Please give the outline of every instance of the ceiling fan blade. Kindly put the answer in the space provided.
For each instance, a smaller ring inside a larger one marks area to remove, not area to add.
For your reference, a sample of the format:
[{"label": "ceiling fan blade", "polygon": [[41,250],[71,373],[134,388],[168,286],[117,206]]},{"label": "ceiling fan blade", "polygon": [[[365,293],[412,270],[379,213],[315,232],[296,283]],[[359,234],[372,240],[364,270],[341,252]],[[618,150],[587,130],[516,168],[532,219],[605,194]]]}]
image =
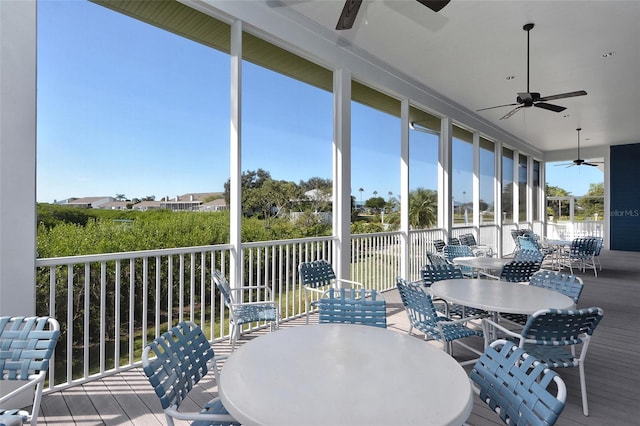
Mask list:
[{"label": "ceiling fan blade", "polygon": [[557,106],[559,105],[550,104],[542,102],[539,102],[534,104],[534,106],[540,108],[556,112],[560,112],[564,111],[567,107]]},{"label": "ceiling fan blade", "polygon": [[450,1],[451,0],[417,0],[417,1],[430,9],[435,12],[438,12],[447,5]]},{"label": "ceiling fan blade", "polygon": [[489,107],[476,110],[477,111],[481,111],[498,108],[509,106],[515,106],[519,104],[517,103],[513,103],[509,104],[501,105]]},{"label": "ceiling fan blade", "polygon": [[587,92],[583,90],[579,91],[569,92],[565,93],[542,97],[538,100],[541,101],[545,101],[561,99],[572,97],[581,96],[587,95]]},{"label": "ceiling fan blade", "polygon": [[500,120],[507,119],[513,115],[520,110],[524,106],[518,106],[510,111],[506,114],[500,118]]},{"label": "ceiling fan blade", "polygon": [[362,3],[362,0],[346,0],[337,24],[336,26],[336,30],[344,30],[352,28],[358,13],[360,7]]},{"label": "ceiling fan blade", "polygon": [[555,164],[553,165],[557,167],[560,166],[572,166],[576,164],[572,162],[568,163],[563,163]]}]

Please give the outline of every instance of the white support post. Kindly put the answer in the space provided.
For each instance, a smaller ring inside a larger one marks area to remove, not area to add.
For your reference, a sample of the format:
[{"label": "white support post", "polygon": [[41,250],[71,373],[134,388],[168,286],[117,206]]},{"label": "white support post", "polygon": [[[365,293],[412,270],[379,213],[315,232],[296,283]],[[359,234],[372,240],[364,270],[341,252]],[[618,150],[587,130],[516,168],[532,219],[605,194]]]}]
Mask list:
[{"label": "white support post", "polygon": [[477,132],[473,134],[473,180],[472,184],[473,210],[473,215],[472,222],[474,230],[476,230],[476,238],[479,242],[480,232],[480,136]]},{"label": "white support post", "polygon": [[0,1],[0,254],[0,315],[35,315],[35,297],[36,293],[35,274],[36,242],[36,1],[26,0],[22,1]]},{"label": "white support post", "polygon": [[439,206],[438,219],[438,227],[444,230],[447,237],[450,235],[453,221],[453,210],[451,192],[452,179],[451,175],[452,163],[452,122],[450,118],[445,117],[441,119],[441,126],[439,150],[438,179],[438,202]]},{"label": "white support post", "polygon": [[242,286],[243,279],[242,274],[241,243],[241,233],[242,213],[241,198],[242,168],[241,159],[242,145],[241,124],[242,110],[241,106],[242,96],[242,21],[236,21],[231,24],[231,36],[230,59],[231,63],[230,86],[230,103],[231,107],[230,116],[230,242],[232,246],[230,263],[229,282],[231,286]]},{"label": "white support post", "polygon": [[335,238],[332,262],[338,279],[350,279],[350,250],[351,236],[350,232],[351,214],[351,195],[350,191],[351,185],[351,73],[347,70],[341,69],[334,72],[333,84],[334,116],[333,175],[333,233]]},{"label": "white support post", "polygon": [[400,207],[401,217],[400,221],[401,241],[400,275],[403,277],[408,277],[409,271],[409,187],[409,127],[409,114],[410,106],[407,98],[401,100],[401,141],[400,152],[401,156],[400,169],[400,182],[401,186],[400,191]]},{"label": "white support post", "polygon": [[[31,0],[17,1],[0,1],[0,254],[0,316],[30,316],[36,314],[36,292],[35,269],[36,247],[36,1]],[[31,404],[33,397],[23,393],[5,402],[6,406],[22,407]],[[6,395],[22,385],[14,381],[0,380],[0,395]]]}]

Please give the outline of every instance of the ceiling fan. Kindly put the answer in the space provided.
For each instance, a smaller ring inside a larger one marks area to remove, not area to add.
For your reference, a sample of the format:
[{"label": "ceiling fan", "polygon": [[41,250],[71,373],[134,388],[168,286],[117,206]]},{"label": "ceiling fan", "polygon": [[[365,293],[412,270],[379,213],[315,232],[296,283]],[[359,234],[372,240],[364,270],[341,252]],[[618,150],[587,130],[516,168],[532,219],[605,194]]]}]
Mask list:
[{"label": "ceiling fan", "polygon": [[[363,0],[346,0],[336,26],[336,30],[346,30],[352,28]],[[448,4],[451,0],[415,0],[437,13]]]},{"label": "ceiling fan", "polygon": [[534,23],[528,23],[523,26],[523,30],[527,31],[527,92],[517,93],[516,103],[495,106],[476,110],[479,111],[509,106],[516,106],[513,109],[500,118],[501,120],[509,118],[521,109],[533,106],[555,112],[561,112],[567,108],[565,107],[547,103],[546,101],[554,100],[572,97],[587,95],[587,92],[583,90],[542,97],[539,92],[531,92],[529,88],[529,56],[530,58],[529,46],[530,32],[534,27]]},{"label": "ceiling fan", "polygon": [[580,158],[580,134],[581,128],[577,128],[578,135],[577,154],[577,159],[576,159],[569,163],[558,164],[555,166],[563,166],[563,165],[568,167],[585,165],[597,167],[600,164],[604,164],[601,162],[591,162],[584,160]]}]

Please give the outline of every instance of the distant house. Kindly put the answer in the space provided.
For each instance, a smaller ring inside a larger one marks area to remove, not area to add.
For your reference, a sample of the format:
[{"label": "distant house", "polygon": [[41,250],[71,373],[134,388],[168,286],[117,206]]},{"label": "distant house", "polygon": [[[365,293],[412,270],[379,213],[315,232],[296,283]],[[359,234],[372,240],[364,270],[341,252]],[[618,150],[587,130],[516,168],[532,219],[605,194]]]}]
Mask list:
[{"label": "distant house", "polygon": [[131,201],[115,201],[111,202],[108,202],[103,204],[99,206],[100,209],[117,210],[127,210],[128,208],[132,203]]},{"label": "distant house", "polygon": [[160,201],[142,201],[132,206],[132,209],[141,211],[156,210],[163,208]]},{"label": "distant house", "polygon": [[200,207],[200,211],[225,211],[229,208],[224,198],[220,198],[203,204]]},{"label": "distant house", "polygon": [[103,204],[114,202],[117,200],[113,197],[83,197],[81,198],[72,198],[59,202],[55,202],[58,204],[78,207],[85,208],[102,208]]}]

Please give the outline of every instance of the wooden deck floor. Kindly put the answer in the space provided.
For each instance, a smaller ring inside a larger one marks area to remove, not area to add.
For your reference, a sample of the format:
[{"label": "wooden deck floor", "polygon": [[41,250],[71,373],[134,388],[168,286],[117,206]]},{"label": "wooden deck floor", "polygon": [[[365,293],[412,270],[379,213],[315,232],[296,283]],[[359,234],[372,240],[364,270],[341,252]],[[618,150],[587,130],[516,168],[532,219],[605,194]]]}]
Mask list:
[{"label": "wooden deck floor", "polygon": [[[586,359],[586,375],[589,399],[590,417],[582,416],[578,371],[576,368],[559,370],[568,387],[567,405],[556,425],[628,425],[637,424],[640,413],[640,396],[636,389],[640,380],[640,370],[636,364],[640,334],[640,252],[602,252],[601,259],[604,268],[596,279],[592,273],[579,273],[586,284],[578,307],[599,306],[604,309],[605,316],[595,333]],[[159,402],[140,369],[135,369],[117,375],[59,392],[50,393],[43,398],[39,423],[45,425],[158,425],[166,424]],[[388,309],[388,328],[403,332],[407,332],[407,319],[396,291],[385,292]],[[205,379],[197,389],[191,392],[192,399],[184,408],[190,405],[194,409],[214,396],[217,390],[214,379]],[[468,423],[475,426],[501,424],[495,415],[477,399]],[[226,342],[214,345],[217,354],[229,353],[229,346]],[[303,320],[284,323],[283,327],[301,326]],[[258,337],[258,333],[242,339]]]}]

